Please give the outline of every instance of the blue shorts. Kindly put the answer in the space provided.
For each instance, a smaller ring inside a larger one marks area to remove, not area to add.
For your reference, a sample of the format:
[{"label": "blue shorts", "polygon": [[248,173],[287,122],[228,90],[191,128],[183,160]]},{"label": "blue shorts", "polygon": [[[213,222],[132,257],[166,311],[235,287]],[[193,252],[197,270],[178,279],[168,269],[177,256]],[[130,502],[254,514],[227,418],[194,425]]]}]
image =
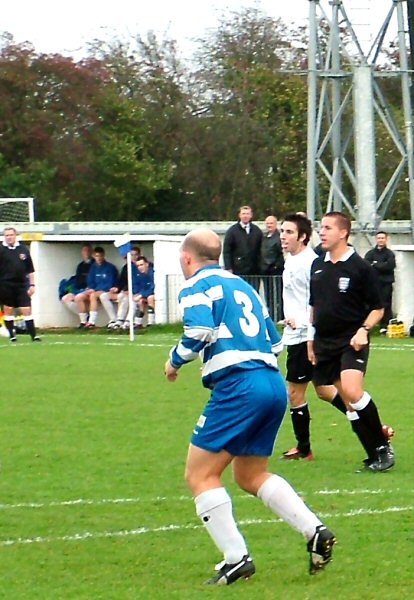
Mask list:
[{"label": "blue shorts", "polygon": [[193,431],[191,443],[196,446],[212,452],[218,452],[224,449],[234,456],[248,455],[257,456],[271,456],[275,440],[286,410],[287,398],[285,382],[279,371],[265,367],[261,369],[241,370],[222,381],[216,383],[205,409]]}]

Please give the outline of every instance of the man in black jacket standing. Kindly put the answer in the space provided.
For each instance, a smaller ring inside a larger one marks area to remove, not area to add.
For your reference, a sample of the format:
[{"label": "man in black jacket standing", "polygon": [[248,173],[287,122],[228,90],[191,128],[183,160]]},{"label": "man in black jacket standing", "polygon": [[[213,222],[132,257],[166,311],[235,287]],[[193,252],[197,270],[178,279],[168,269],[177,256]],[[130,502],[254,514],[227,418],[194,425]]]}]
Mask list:
[{"label": "man in black jacket standing", "polygon": [[384,306],[384,314],[380,322],[380,333],[385,335],[387,331],[387,326],[389,322],[393,317],[392,312],[392,298],[394,277],[394,273],[396,265],[394,253],[387,247],[388,235],[385,231],[378,231],[376,235],[376,246],[366,253],[365,258],[373,267],[377,274],[380,284],[380,290]]},{"label": "man in black jacket standing", "polygon": [[242,277],[248,281],[257,289],[260,282],[260,256],[262,240],[262,231],[258,226],[252,223],[253,212],[250,206],[242,206],[239,211],[239,221],[231,226],[226,232],[223,245],[223,255],[225,268],[233,273]]}]

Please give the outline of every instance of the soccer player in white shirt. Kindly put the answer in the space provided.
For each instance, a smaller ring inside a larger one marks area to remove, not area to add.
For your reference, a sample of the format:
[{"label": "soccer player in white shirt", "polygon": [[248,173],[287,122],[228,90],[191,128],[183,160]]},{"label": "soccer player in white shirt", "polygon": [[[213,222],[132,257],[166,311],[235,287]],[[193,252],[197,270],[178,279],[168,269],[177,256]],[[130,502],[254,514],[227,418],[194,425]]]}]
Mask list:
[{"label": "soccer player in white shirt", "polygon": [[[281,228],[281,240],[282,248],[287,254],[283,274],[283,298],[285,327],[282,341],[287,348],[287,370],[286,377],[288,385],[288,397],[293,428],[297,442],[294,447],[283,453],[283,458],[287,460],[298,459],[313,460],[313,455],[310,440],[310,412],[305,396],[308,383],[312,381],[313,369],[307,354],[307,340],[310,310],[309,302],[311,265],[318,255],[308,246],[312,231],[311,222],[303,214],[293,213],[284,218]],[[337,409],[346,415],[346,408],[334,385],[328,386],[314,386],[319,398],[331,402]]]}]

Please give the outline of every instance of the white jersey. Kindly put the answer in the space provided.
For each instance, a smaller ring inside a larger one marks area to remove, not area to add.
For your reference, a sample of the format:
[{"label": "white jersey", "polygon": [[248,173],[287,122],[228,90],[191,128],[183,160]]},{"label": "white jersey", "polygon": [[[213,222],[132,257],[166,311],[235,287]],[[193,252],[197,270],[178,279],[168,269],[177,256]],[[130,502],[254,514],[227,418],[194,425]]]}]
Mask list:
[{"label": "white jersey", "polygon": [[295,329],[288,325],[285,328],[283,335],[283,343],[286,345],[294,345],[307,341],[307,330],[310,314],[309,295],[310,297],[310,276],[311,266],[318,255],[307,245],[304,250],[295,255],[289,254],[285,261],[283,276],[283,302],[285,319],[294,319],[296,325]]}]

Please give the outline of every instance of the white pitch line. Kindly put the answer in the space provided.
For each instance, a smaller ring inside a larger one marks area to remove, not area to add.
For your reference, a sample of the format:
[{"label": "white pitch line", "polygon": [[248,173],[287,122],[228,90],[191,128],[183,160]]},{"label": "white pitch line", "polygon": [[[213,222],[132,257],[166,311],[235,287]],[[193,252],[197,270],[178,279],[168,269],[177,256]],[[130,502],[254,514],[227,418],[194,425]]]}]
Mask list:
[{"label": "white pitch line", "polygon": [[[0,510],[8,510],[24,508],[37,509],[56,507],[87,506],[98,506],[115,504],[133,504],[163,502],[188,502],[193,501],[192,496],[182,495],[180,496],[158,496],[146,498],[142,497],[113,498],[91,499],[81,498],[69,500],[42,502],[30,502],[8,503],[0,504]],[[400,492],[399,488],[387,490],[383,489],[360,489],[349,490],[347,489],[326,489],[311,491],[302,491],[298,493],[302,496],[319,495],[345,495],[345,496],[395,494]],[[245,499],[249,500],[255,498],[247,494],[232,496],[238,500]],[[414,490],[403,490],[407,493],[414,493]]]},{"label": "white pitch line", "polygon": [[[51,346],[60,346],[62,347],[70,345],[71,346],[90,346],[94,345],[96,348],[96,344],[91,344],[93,343],[87,341],[83,342],[46,341],[44,345]],[[153,343],[140,343],[135,344],[135,348],[147,348],[151,347],[170,348],[174,345],[174,342],[157,344]],[[123,342],[103,342],[99,345],[104,346],[114,346],[118,347],[123,346],[128,347],[129,341],[128,339]],[[0,349],[13,348],[22,348],[26,347],[31,346],[31,343],[26,343],[25,342],[15,345],[1,345]]]},{"label": "white pitch line", "polygon": [[[80,532],[72,534],[60,536],[39,536],[28,538],[19,538],[0,540],[0,547],[46,543],[76,541],[84,541],[92,539],[113,538],[118,538],[153,533],[167,532],[172,531],[193,530],[202,529],[203,525],[198,524],[190,525],[172,524],[158,527],[143,527],[127,530],[96,532]],[[398,513],[412,511],[414,506],[393,506],[385,509],[354,509],[350,511],[342,513],[323,513],[319,515],[324,519],[329,518],[350,518],[369,515],[381,515],[389,513]],[[239,521],[238,524],[242,526],[252,525],[273,524],[283,523],[283,519],[248,519]]]}]

